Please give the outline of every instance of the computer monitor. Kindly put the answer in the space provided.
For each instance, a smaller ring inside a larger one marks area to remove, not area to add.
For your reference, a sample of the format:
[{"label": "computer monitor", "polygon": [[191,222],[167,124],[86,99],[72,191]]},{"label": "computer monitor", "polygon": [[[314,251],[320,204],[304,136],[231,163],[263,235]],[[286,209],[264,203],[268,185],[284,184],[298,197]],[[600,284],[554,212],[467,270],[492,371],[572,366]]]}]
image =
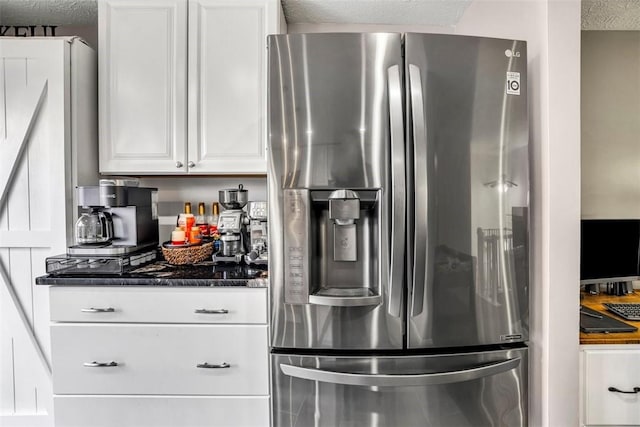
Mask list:
[{"label": "computer monitor", "polygon": [[620,282],[640,279],[640,219],[619,219],[615,220],[594,219],[581,221],[581,241],[580,284],[588,284],[610,282]]}]

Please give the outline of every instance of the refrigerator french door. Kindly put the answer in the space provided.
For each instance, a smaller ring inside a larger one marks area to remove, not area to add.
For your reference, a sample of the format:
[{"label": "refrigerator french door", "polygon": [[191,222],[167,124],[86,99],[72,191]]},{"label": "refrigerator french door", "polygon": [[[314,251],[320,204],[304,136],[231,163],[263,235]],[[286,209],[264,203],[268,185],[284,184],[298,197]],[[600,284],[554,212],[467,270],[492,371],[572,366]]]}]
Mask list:
[{"label": "refrigerator french door", "polygon": [[[275,426],[407,425],[525,425],[528,322],[528,136],[526,86],[526,44],[520,41],[444,35],[373,33],[291,34],[269,37],[269,125],[270,274],[271,280],[273,412]],[[501,406],[502,394],[510,396],[508,409]]]}]

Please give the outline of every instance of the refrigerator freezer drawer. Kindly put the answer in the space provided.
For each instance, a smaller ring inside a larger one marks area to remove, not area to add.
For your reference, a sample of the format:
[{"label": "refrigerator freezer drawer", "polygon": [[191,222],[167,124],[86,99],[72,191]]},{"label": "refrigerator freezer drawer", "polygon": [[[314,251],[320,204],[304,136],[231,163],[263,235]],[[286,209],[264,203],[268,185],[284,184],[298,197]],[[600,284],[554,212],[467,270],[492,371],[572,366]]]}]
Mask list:
[{"label": "refrigerator freezer drawer", "polygon": [[387,357],[370,357],[301,356],[295,355],[272,354],[273,390],[273,414],[275,427],[328,426],[332,427],[369,425],[394,427],[427,426],[525,426],[527,422],[527,348],[446,355]]}]

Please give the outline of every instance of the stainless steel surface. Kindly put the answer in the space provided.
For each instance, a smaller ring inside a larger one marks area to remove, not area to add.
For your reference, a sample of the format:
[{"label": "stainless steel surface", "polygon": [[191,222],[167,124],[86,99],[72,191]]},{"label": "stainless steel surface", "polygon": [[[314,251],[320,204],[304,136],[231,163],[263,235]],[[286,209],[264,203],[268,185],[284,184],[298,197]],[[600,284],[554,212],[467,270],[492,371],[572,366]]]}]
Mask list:
[{"label": "stainless steel surface", "polygon": [[[391,157],[387,84],[387,70],[394,65],[402,72],[401,38],[399,34],[354,34],[294,35],[268,36],[269,62],[268,108],[269,162],[268,188],[269,192],[270,275],[272,286],[272,343],[273,347],[329,349],[402,349],[403,320],[389,314],[390,218],[392,199]],[[328,194],[341,189],[355,191],[361,197],[368,192],[373,195],[373,201],[361,202],[360,217],[356,223],[357,261],[334,261],[332,254],[335,240],[330,225]],[[343,301],[357,302],[360,297],[325,297],[324,293],[338,292],[351,288],[369,288],[379,302],[375,305],[346,305]]]},{"label": "stainless steel surface", "polygon": [[229,368],[232,366],[231,365],[225,362],[224,362],[220,364],[210,364],[205,362],[205,363],[196,365],[197,368],[212,369],[224,369]]},{"label": "stainless steel surface", "polygon": [[91,362],[87,362],[83,363],[84,368],[85,367],[95,368],[112,367],[117,367],[118,363],[114,361],[106,362],[99,362],[93,361]]},{"label": "stainless steel surface", "polygon": [[[527,101],[527,65],[526,44],[521,41],[445,35],[405,34],[405,58],[409,83],[406,89],[412,118],[406,129],[412,145],[414,198],[408,203],[416,207],[410,228],[414,230],[413,267],[409,290],[412,306],[407,318],[408,348],[456,347],[528,340],[528,208],[529,192]],[[497,179],[512,181],[518,186],[488,186]],[[510,90],[507,81],[520,81],[519,95]]]},{"label": "stainless steel surface", "polygon": [[413,170],[415,171],[414,188],[421,196],[415,198],[413,215],[414,221],[413,229],[419,238],[414,239],[413,276],[413,282],[411,287],[412,295],[410,311],[412,316],[416,316],[423,312],[423,303],[426,281],[431,279],[432,266],[429,262],[428,249],[430,249],[431,234],[428,228],[429,185],[431,181],[428,177],[429,167],[431,163],[427,158],[427,145],[426,118],[424,110],[423,86],[420,74],[420,70],[416,65],[408,64],[409,97],[412,117],[412,138],[411,142],[414,150],[414,165]]},{"label": "stainless steel surface", "polygon": [[247,205],[247,215],[249,219],[246,227],[249,238],[249,253],[244,258],[246,264],[268,265],[268,224],[267,220],[268,210],[268,205],[266,201],[250,201]]},{"label": "stainless steel surface", "polygon": [[226,209],[233,209],[235,210],[243,208],[248,202],[248,191],[244,189],[242,184],[240,184],[237,189],[227,189],[219,191],[219,198],[218,202]]},{"label": "stainless steel surface", "polygon": [[[296,190],[284,189],[283,194],[283,205],[282,210],[276,208],[277,215],[283,215],[283,220],[270,214],[271,218],[269,234],[273,233],[277,236],[284,231],[284,246],[278,240],[272,239],[272,245],[277,245],[276,254],[272,254],[271,275],[276,281],[272,282],[283,292],[278,292],[278,298],[284,298],[284,304],[307,304],[309,297],[310,241],[309,218],[310,199],[308,190]],[[273,300],[278,309],[285,309],[281,301]],[[284,261],[284,271],[279,271],[279,264]],[[279,193],[273,194],[270,188],[270,197],[277,197]],[[281,229],[276,228],[283,223],[288,225]],[[275,202],[270,205],[275,207]]]},{"label": "stainless steel surface", "polygon": [[372,292],[370,288],[330,288],[323,289],[309,296],[309,303],[314,304],[339,307],[372,306],[379,305],[382,301],[381,296]]},{"label": "stainless steel surface", "polygon": [[228,234],[220,236],[220,255],[227,257],[232,257],[239,254],[243,254],[241,236],[238,234]]},{"label": "stainless steel surface", "polygon": [[90,313],[110,313],[115,312],[115,309],[111,307],[105,308],[95,308],[91,307],[93,308],[83,308],[82,307],[81,312]]},{"label": "stainless steel surface", "polygon": [[527,426],[527,349],[519,349],[447,355],[386,357],[326,357],[272,354],[273,389],[273,425],[277,427],[332,427],[355,426],[400,427],[430,426],[435,427],[494,426]]},{"label": "stainless steel surface", "polygon": [[405,200],[406,196],[405,189],[404,126],[403,122],[401,76],[400,66],[394,65],[388,68],[389,120],[390,125],[391,163],[391,189],[393,199],[391,213],[391,247],[390,252],[391,262],[389,276],[389,296],[388,313],[397,318],[402,315],[404,267],[403,263],[405,254],[403,241],[405,229]]},{"label": "stainless steel surface", "polygon": [[197,309],[193,311],[195,312],[193,313],[200,314],[228,314],[230,310],[224,309]]},{"label": "stainless steel surface", "polygon": [[521,361],[520,358],[514,358],[455,371],[449,371],[433,373],[407,374],[366,374],[346,372],[340,372],[280,364],[280,370],[287,376],[314,381],[336,384],[378,387],[404,387],[423,386],[458,383],[491,376],[517,368]]}]

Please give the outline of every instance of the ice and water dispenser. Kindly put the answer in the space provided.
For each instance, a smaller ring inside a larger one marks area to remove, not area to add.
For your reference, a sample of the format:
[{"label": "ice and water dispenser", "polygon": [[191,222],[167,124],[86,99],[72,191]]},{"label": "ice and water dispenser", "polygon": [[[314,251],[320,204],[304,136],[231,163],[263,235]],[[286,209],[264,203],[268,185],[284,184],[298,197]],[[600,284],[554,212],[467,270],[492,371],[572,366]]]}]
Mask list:
[{"label": "ice and water dispenser", "polygon": [[353,189],[341,188],[337,189],[285,189],[284,194],[285,302],[292,304],[315,304],[331,306],[353,306],[378,305],[381,301],[380,263],[378,250],[381,236],[380,189]]}]

